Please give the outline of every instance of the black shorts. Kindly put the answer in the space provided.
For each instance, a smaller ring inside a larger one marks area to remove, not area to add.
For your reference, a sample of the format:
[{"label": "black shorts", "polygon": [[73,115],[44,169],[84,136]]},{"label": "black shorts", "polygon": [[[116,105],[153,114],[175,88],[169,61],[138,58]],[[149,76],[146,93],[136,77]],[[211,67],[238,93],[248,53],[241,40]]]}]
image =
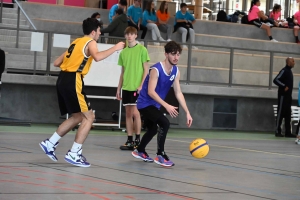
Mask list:
[{"label": "black shorts", "polygon": [[158,119],[162,117],[165,117],[163,113],[157,108],[154,106],[150,106],[140,109],[138,109],[140,113],[143,116],[143,120],[144,118],[146,125],[148,121],[155,122],[157,122]]},{"label": "black shorts", "polygon": [[91,109],[90,104],[88,100],[84,91],[84,84],[82,74],[81,74],[77,72],[67,72],[61,71],[57,80],[56,86],[57,90],[58,100],[61,115],[76,113],[81,112],[86,112]]},{"label": "black shorts", "polygon": [[123,106],[132,105],[136,105],[137,103],[136,104],[138,96],[138,95],[137,91],[132,91],[122,90],[122,98]]},{"label": "black shorts", "polygon": [[258,28],[262,28],[261,27],[263,23],[258,19],[256,19],[249,22],[249,23],[254,25],[258,27]]}]

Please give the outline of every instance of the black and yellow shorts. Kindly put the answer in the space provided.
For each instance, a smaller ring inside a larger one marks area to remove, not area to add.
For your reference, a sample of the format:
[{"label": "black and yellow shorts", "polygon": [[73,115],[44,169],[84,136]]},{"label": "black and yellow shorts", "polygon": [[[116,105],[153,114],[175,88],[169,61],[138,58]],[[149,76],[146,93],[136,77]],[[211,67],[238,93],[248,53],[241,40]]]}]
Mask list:
[{"label": "black and yellow shorts", "polygon": [[58,100],[61,115],[76,113],[81,112],[86,112],[91,109],[90,104],[88,100],[84,91],[84,84],[82,74],[77,72],[67,72],[61,71],[57,80],[56,86],[57,90]]}]

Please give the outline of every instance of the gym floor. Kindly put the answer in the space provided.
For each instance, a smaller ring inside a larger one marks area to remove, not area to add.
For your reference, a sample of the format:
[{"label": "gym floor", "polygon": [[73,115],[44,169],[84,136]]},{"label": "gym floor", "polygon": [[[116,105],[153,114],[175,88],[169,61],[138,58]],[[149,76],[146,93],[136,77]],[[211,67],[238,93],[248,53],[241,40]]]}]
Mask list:
[{"label": "gym floor", "polygon": [[[91,168],[83,168],[72,166],[64,161],[64,156],[73,144],[75,132],[71,132],[61,139],[56,151],[58,162],[51,161],[39,147],[38,143],[51,136],[58,126],[52,125],[46,125],[34,124],[29,127],[19,126],[0,126],[0,200],[32,200],[39,199],[48,200],[101,199],[106,200],[131,199],[151,200],[178,199],[234,200],[257,200],[261,199],[292,200],[300,200],[300,145],[296,145],[293,138],[275,138],[273,133],[241,132],[235,131],[189,130],[171,129],[168,134],[165,149],[169,157],[176,165],[171,168],[164,168],[154,163],[146,163],[133,157],[130,151],[121,151],[118,147],[126,141],[126,134],[120,131],[102,130],[92,130],[83,147],[83,154],[91,164]],[[208,142],[210,149],[208,156],[202,159],[194,159],[189,152],[189,143],[196,138],[203,138]],[[156,146],[156,138],[154,138],[148,146],[147,152],[151,157],[155,158]]]}]

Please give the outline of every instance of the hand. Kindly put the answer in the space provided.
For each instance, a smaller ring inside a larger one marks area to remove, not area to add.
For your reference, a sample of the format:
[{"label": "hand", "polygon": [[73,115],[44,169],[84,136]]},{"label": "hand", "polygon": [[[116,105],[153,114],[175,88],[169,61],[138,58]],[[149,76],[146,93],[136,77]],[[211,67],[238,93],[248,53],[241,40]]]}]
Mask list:
[{"label": "hand", "polygon": [[298,24],[298,20],[294,20],[294,23],[297,24]]},{"label": "hand", "polygon": [[125,45],[125,43],[124,42],[120,42],[115,45],[116,51],[124,49]]},{"label": "hand", "polygon": [[137,93],[139,94],[142,88],[142,86],[139,86],[137,89]]},{"label": "hand", "polygon": [[187,117],[187,125],[189,128],[192,124],[193,119],[192,118],[189,112],[186,117]]},{"label": "hand", "polygon": [[120,89],[117,89],[116,96],[117,100],[122,100],[122,99],[120,95]]},{"label": "hand", "polygon": [[284,90],[285,92],[288,91],[289,88],[286,86]]},{"label": "hand", "polygon": [[175,109],[178,109],[178,107],[174,107],[174,106],[167,104],[167,106],[165,108],[172,118],[175,117],[179,116],[178,115],[178,111]]}]

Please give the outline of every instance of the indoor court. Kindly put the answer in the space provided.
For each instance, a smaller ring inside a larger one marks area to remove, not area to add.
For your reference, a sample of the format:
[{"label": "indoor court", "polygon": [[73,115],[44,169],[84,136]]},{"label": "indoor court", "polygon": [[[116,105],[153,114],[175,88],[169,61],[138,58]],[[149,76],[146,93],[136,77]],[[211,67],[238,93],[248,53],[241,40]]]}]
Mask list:
[{"label": "indoor court", "polygon": [[[39,147],[38,143],[50,136],[57,127],[53,125],[34,125],[30,127],[16,126],[1,126],[0,137],[0,153],[1,157],[0,172],[0,200],[16,200],[41,199],[45,200],[101,199],[105,200],[130,199],[150,200],[171,199],[240,200],[257,200],[261,199],[300,200],[300,146],[295,144],[293,138],[275,138],[273,134],[267,133],[228,131],[192,130],[171,129],[168,134],[165,149],[168,155],[176,165],[170,168],[164,168],[154,163],[147,163],[133,157],[130,151],[121,151],[119,147],[126,137],[124,132],[107,130],[92,130],[83,147],[83,154],[91,164],[91,168],[84,168],[72,166],[64,161],[64,156],[73,143],[75,131],[72,131],[61,139],[56,151],[58,159],[57,163],[50,160]],[[189,152],[189,143],[196,138],[204,138],[210,146],[210,151],[207,157],[200,159],[193,158]],[[150,156],[154,158],[156,150],[156,139],[153,139],[149,145],[147,151]]]}]

